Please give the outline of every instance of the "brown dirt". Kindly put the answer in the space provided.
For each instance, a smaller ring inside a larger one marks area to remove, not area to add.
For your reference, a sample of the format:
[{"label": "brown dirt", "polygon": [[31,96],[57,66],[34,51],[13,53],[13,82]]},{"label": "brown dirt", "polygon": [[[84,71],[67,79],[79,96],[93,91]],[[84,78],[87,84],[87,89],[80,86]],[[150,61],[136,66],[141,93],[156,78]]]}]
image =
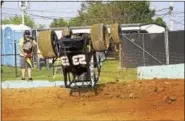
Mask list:
[{"label": "brown dirt", "polygon": [[69,91],[66,89],[56,87],[48,88],[19,89],[2,89],[2,119],[5,120],[70,120],[184,120],[184,80],[163,80],[155,79],[153,80],[149,80],[135,81],[128,83],[119,83],[102,85],[98,87],[99,94],[94,96],[92,92],[82,93],[80,97],[75,92],[75,96],[69,96]]}]

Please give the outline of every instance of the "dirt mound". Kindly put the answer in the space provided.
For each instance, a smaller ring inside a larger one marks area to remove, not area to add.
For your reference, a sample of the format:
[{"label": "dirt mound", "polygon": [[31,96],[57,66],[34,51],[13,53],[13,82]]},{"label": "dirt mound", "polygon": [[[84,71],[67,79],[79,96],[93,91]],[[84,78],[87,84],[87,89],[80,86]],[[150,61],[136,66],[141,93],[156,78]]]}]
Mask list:
[{"label": "dirt mound", "polygon": [[86,93],[81,93],[81,96],[75,93],[74,96],[69,96],[69,90],[67,89],[55,87],[51,88],[43,88],[21,89],[2,89],[2,119],[5,120],[70,120],[184,120],[184,80],[160,80],[156,79],[154,80],[147,80],[118,83],[99,85],[97,89],[99,95],[95,95],[89,91]]}]

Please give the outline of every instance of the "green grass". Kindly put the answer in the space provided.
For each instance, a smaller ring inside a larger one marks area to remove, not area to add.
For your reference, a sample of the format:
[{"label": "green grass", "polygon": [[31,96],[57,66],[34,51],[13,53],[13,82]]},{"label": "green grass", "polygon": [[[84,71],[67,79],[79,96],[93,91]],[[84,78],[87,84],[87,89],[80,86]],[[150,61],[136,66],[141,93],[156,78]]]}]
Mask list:
[{"label": "green grass", "polygon": [[[137,75],[136,69],[128,69],[122,70],[118,69],[119,62],[114,60],[109,60],[103,63],[103,65],[102,70],[100,76],[101,82],[115,82],[117,80],[122,81],[126,81],[135,80],[137,79]],[[56,74],[54,78],[53,76],[53,72],[52,68],[48,69],[44,68],[40,71],[36,69],[33,69],[32,74],[34,80],[47,80],[52,81],[63,80],[63,78],[62,73],[60,68],[59,66]],[[20,80],[21,78],[21,70],[19,68],[17,69],[18,77],[15,76],[15,68],[2,66],[2,81],[9,80]]]},{"label": "green grass", "polygon": [[119,62],[114,60],[109,60],[111,61],[107,60],[109,61],[104,62],[102,68],[101,77],[100,75],[101,82],[115,82],[117,80],[121,81],[125,81],[136,80],[137,78],[137,70],[135,69],[119,69]]},{"label": "green grass", "polygon": [[[50,81],[63,80],[63,77],[61,73],[61,69],[58,69],[56,74],[57,75],[53,76],[53,72],[52,68],[50,69],[42,68],[42,70],[33,69],[32,72],[32,76],[34,79],[35,80],[48,80]],[[8,67],[2,66],[2,71],[3,71],[1,75],[2,77],[2,81],[9,80],[20,80],[21,78],[21,71],[19,67],[17,70],[17,76],[16,78],[15,72],[15,68],[11,67]]]}]

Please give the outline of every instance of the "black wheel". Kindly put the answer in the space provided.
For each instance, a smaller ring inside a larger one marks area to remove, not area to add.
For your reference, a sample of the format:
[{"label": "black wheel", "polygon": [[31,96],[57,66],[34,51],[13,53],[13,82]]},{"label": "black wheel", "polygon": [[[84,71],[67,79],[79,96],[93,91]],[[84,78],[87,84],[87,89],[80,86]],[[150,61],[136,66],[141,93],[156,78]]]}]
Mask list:
[{"label": "black wheel", "polygon": [[58,55],[59,51],[58,39],[57,34],[53,31],[51,31],[51,35],[52,45],[55,55],[59,56]]}]

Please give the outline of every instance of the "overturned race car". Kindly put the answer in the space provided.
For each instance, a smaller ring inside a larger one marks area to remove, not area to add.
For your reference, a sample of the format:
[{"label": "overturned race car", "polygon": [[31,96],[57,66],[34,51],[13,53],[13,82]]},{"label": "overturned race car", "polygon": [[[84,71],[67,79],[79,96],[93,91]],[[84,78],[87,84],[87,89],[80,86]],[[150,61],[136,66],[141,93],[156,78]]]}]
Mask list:
[{"label": "overturned race car", "polygon": [[62,71],[64,78],[64,83],[66,88],[79,88],[90,87],[95,89],[96,85],[99,81],[102,63],[105,60],[106,56],[106,52],[109,47],[110,39],[111,37],[113,40],[114,44],[119,44],[120,40],[120,29],[119,24],[115,24],[111,25],[110,30],[111,34],[108,33],[108,31],[107,27],[103,24],[94,24],[91,28],[91,32],[89,33],[76,33],[78,34],[72,33],[72,32],[70,28],[64,28],[62,31],[62,38],[57,38],[57,37],[56,33],[52,30],[47,30],[41,31],[39,32],[38,41],[38,46],[40,50],[43,57],[47,59],[52,58],[55,60],[59,58],[60,58],[62,63],[61,64]]}]

